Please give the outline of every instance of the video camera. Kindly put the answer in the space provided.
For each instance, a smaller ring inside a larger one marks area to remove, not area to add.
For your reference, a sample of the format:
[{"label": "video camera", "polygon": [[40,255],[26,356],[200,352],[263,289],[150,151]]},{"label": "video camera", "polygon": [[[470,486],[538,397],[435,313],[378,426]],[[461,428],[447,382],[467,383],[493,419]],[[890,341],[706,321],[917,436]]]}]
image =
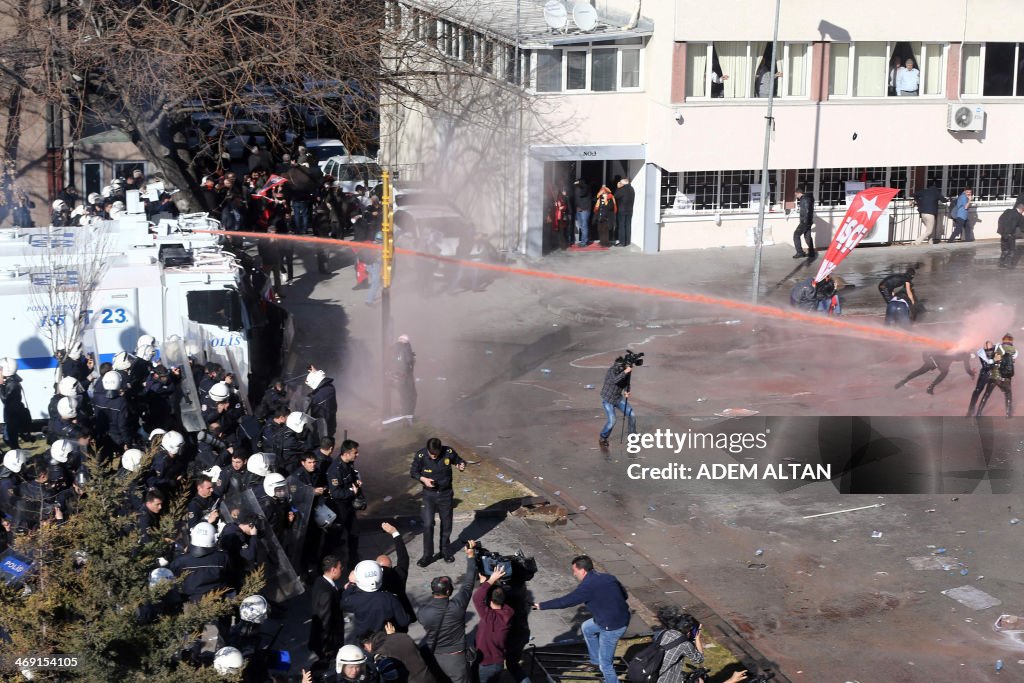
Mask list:
[{"label": "video camera", "polygon": [[643,365],[645,352],[635,353],[627,349],[624,355],[616,358],[615,361],[616,366],[624,369],[627,367],[638,367]]},{"label": "video camera", "polygon": [[538,568],[534,558],[525,556],[521,549],[512,555],[504,555],[495,551],[488,551],[478,543],[475,547],[478,573],[489,577],[496,567],[502,566],[505,574],[500,581],[501,584],[524,584],[534,577]]}]

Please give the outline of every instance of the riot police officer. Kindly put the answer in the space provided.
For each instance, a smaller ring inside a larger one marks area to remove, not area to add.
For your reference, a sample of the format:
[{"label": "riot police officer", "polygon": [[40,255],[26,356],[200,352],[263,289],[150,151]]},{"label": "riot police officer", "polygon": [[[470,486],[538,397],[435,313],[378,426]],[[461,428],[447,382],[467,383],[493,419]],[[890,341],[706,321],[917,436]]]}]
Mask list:
[{"label": "riot police officer", "polygon": [[[362,481],[355,464],[359,454],[359,444],[353,440],[343,440],[341,447],[341,452],[337,459],[333,458],[327,472],[327,480],[333,508],[338,517],[328,529],[327,543],[333,554],[345,558],[346,566],[354,566],[358,555],[358,536],[355,529],[356,510],[366,504],[360,502]],[[343,542],[347,554],[341,554]]]},{"label": "riot police officer", "polygon": [[[456,466],[460,471],[464,471],[466,463],[451,447],[443,445],[439,438],[433,437],[427,440],[426,447],[414,453],[410,470],[410,477],[423,485],[423,497],[422,520],[424,529],[423,540],[423,555],[416,565],[424,568],[440,556],[448,563],[453,563],[454,559],[450,545],[450,537],[453,521],[454,495],[452,485],[452,466]],[[434,555],[433,535],[435,510],[440,517],[439,547],[441,552],[439,556]]]}]

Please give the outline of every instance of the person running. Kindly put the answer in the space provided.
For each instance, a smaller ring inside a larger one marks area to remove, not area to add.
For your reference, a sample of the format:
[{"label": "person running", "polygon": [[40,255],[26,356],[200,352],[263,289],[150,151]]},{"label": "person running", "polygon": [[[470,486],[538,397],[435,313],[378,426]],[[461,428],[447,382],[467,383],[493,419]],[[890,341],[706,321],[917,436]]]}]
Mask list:
[{"label": "person running", "polygon": [[925,391],[929,394],[934,394],[934,388],[945,379],[949,372],[951,365],[957,361],[962,361],[965,372],[973,379],[976,373],[970,366],[970,360],[974,354],[962,352],[947,354],[941,354],[930,352],[922,352],[923,364],[893,386],[897,390],[916,377],[938,370],[939,374],[929,385]]}]

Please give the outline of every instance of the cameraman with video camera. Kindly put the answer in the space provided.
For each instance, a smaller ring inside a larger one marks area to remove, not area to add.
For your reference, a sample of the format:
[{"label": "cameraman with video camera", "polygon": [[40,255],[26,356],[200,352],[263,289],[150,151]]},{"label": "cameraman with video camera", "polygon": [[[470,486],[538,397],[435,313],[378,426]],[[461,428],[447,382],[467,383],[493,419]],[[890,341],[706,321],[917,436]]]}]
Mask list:
[{"label": "cameraman with video camera", "polygon": [[636,420],[632,408],[629,404],[631,375],[633,368],[642,365],[644,353],[635,354],[628,349],[624,355],[616,358],[611,367],[607,371],[601,392],[602,404],[607,417],[606,422],[600,433],[599,444],[601,448],[608,448],[609,444],[608,438],[616,423],[616,409],[620,410],[628,421],[629,434],[636,433]]}]

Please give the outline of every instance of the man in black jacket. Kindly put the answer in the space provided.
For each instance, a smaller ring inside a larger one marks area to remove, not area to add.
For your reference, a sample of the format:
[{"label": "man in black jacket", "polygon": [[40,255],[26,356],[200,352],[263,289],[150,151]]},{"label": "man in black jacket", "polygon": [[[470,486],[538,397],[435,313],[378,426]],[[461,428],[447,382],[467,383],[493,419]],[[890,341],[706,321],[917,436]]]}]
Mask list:
[{"label": "man in black jacket", "polygon": [[927,242],[930,237],[935,244],[941,242],[941,225],[938,221],[939,205],[943,200],[942,193],[934,181],[929,181],[928,186],[916,192],[913,197],[917,205],[921,220],[921,227],[914,244],[922,244]]},{"label": "man in black jacket", "polygon": [[333,662],[334,656],[344,640],[344,623],[342,617],[339,582],[342,575],[342,562],[337,556],[327,555],[322,560],[323,575],[318,577],[311,588],[311,617],[308,649],[317,657],[319,668]]},{"label": "man in black jacket", "polygon": [[453,683],[467,683],[469,677],[465,655],[466,643],[465,616],[477,578],[477,565],[474,548],[475,544],[472,540],[466,550],[467,562],[466,573],[458,593],[453,596],[453,582],[449,576],[435,577],[431,583],[432,598],[418,613],[419,620],[426,632],[425,643],[434,656],[439,667]]},{"label": "man in black jacket", "polygon": [[584,247],[589,244],[589,226],[594,197],[586,180],[579,178],[573,183],[573,195],[577,236],[577,246]]},{"label": "man in black jacket", "polygon": [[326,428],[326,433],[319,435],[334,437],[337,427],[337,403],[336,392],[332,378],[326,376],[324,371],[316,369],[310,366],[311,370],[307,373],[306,384],[312,390],[308,397],[309,405],[307,412],[312,418],[325,420]]},{"label": "man in black jacket", "polygon": [[616,233],[612,244],[624,247],[630,246],[631,240],[631,228],[632,216],[635,200],[635,193],[628,178],[621,178],[618,183],[614,196],[617,208],[616,221]]},{"label": "man in black jacket", "polygon": [[460,471],[464,471],[466,463],[453,448],[443,445],[440,439],[431,436],[424,448],[415,452],[410,469],[410,477],[423,485],[423,500],[422,518],[423,528],[423,554],[417,565],[424,568],[437,558],[434,555],[434,520],[436,512],[440,519],[439,543],[441,556],[449,563],[455,562],[450,544],[450,538],[453,520],[454,501],[452,467],[457,467]]},{"label": "man in black jacket", "polygon": [[[813,195],[804,191],[803,187],[798,187],[794,193],[799,214],[799,223],[793,235],[795,251],[794,258],[815,258],[816,254],[813,243],[814,204]],[[801,246],[801,238],[808,244],[806,253]]]},{"label": "man in black jacket", "polygon": [[379,555],[376,560],[383,572],[382,589],[396,596],[409,616],[411,622],[416,621],[415,612],[407,594],[407,585],[410,561],[409,555],[404,541],[396,527],[385,521],[381,526],[384,531],[392,536],[395,545],[396,559],[395,565],[393,567],[390,557],[385,554]]},{"label": "man in black jacket", "polygon": [[1015,253],[1016,247],[1016,235],[1024,226],[1024,220],[1022,216],[1024,212],[1024,202],[1018,200],[1013,208],[1005,210],[998,219],[997,230],[1001,240],[1001,252],[999,264],[999,268],[1014,268],[1016,261]]},{"label": "man in black jacket", "polygon": [[346,439],[341,445],[341,451],[337,458],[332,460],[327,471],[327,477],[330,497],[337,518],[328,530],[327,545],[340,557],[343,552],[348,566],[353,567],[358,559],[358,534],[355,528],[356,510],[353,504],[361,491],[362,481],[355,464],[359,454],[359,444],[353,440]]}]

